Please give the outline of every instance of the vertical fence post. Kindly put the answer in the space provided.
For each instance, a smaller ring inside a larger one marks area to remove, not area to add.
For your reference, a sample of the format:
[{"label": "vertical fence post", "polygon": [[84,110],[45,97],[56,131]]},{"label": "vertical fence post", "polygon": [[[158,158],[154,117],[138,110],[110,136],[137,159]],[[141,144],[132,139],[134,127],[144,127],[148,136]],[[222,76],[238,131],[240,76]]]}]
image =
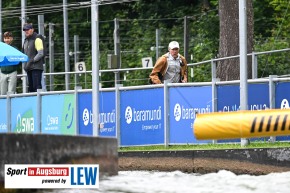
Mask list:
[{"label": "vertical fence post", "polygon": [[211,76],[212,80],[216,78],[216,70],[217,72],[216,67],[216,63],[212,58],[211,61]]},{"label": "vertical fence post", "polygon": [[116,116],[116,120],[115,118],[116,124],[116,133],[117,137],[116,135],[118,142],[118,147],[121,147],[122,143],[121,145],[121,132],[120,128],[121,130],[120,123],[120,87],[124,86],[121,84],[117,84],[115,87],[115,102]]},{"label": "vertical fence post", "polygon": [[159,57],[159,53],[160,43],[160,32],[161,30],[160,29],[156,29],[156,62]]},{"label": "vertical fence post", "polygon": [[[120,41],[120,32],[119,21],[116,17],[114,20],[114,27],[115,25],[114,34],[114,53],[117,57],[117,69],[120,69],[121,67],[121,58]],[[115,85],[118,84],[120,84],[120,73],[117,71],[115,74]]]},{"label": "vertical fence post", "polygon": [[[240,109],[243,110],[247,110],[248,108],[248,84],[247,79],[248,81],[247,64],[247,9],[246,0],[239,0],[239,35],[240,59]],[[241,146],[245,146],[249,144],[249,140],[245,138],[241,138]]]},{"label": "vertical fence post", "polygon": [[37,89],[37,116],[36,114],[37,118],[36,116],[37,122],[37,126],[39,129],[39,133],[42,133],[42,127],[41,122],[42,112],[41,114],[42,110],[42,101],[41,96],[42,98],[40,91],[41,93],[42,89]]},{"label": "vertical fence post", "polygon": [[[49,72],[52,73],[54,72],[54,41],[53,37],[54,31],[54,24],[50,23],[49,24]],[[50,91],[54,91],[54,75],[49,75],[50,81]]]},{"label": "vertical fence post", "polygon": [[78,103],[79,105],[78,98],[79,100],[78,93],[80,89],[81,91],[82,87],[80,86],[75,86],[74,92],[75,98],[75,107],[74,116],[76,121],[75,122],[75,129],[76,127],[75,135],[79,135],[80,134],[79,125],[79,118],[78,111],[79,113],[79,108]]},{"label": "vertical fence post", "polygon": [[[273,79],[278,77],[276,76],[278,75],[270,75],[269,78],[269,101],[270,109],[275,109],[276,104],[275,103],[276,89],[276,85]],[[276,141],[276,137],[274,136],[270,136],[269,142],[270,140],[270,142],[274,142]]]},{"label": "vertical fence post", "polygon": [[[75,65],[74,63],[75,68],[77,67],[76,64],[79,60],[79,37],[78,35],[74,35],[74,61]],[[75,73],[75,86],[78,86],[78,82],[79,84],[78,78],[79,74],[77,73]],[[77,72],[77,69],[75,69],[75,72]]]},{"label": "vertical fence post", "polygon": [[188,17],[186,16],[184,16],[184,56],[188,63],[189,61],[189,56],[188,52],[189,48],[189,26]]},{"label": "vertical fence post", "polygon": [[69,53],[69,38],[68,21],[67,0],[63,0],[63,18],[64,26],[63,24],[64,36],[64,42],[65,66],[65,73],[66,71],[65,78],[65,89],[68,90],[69,90],[70,86],[70,74],[67,72],[70,72],[70,68]]},{"label": "vertical fence post", "polygon": [[169,137],[170,132],[169,117],[169,90],[168,86],[169,80],[165,80],[164,83],[164,146],[167,147],[168,147],[169,143],[170,135]]},{"label": "vertical fence post", "polygon": [[3,40],[2,35],[2,0],[0,0],[0,11],[1,9],[0,16],[0,42],[4,41]]},{"label": "vertical fence post", "polygon": [[252,51],[252,79],[256,79],[257,77],[257,56],[254,51],[253,53]]},{"label": "vertical fence post", "polygon": [[[44,30],[44,15],[38,15],[38,34],[41,34],[44,38],[45,40],[46,38]],[[44,56],[44,59],[43,70],[41,84],[42,82],[42,90],[45,91],[46,91],[46,78],[44,74],[46,71],[46,56]],[[42,45],[45,46],[45,45],[46,44]]]},{"label": "vertical fence post", "polygon": [[[21,0],[21,29],[23,25],[27,22],[26,11],[26,0]],[[28,77],[24,76],[22,78],[22,85],[23,93],[26,93],[27,91],[27,78]],[[23,30],[22,32],[22,46],[24,43],[25,37],[25,33]],[[25,75],[26,75],[26,73],[24,69],[24,63],[22,63],[22,74]]]},{"label": "vertical fence post", "polygon": [[[217,87],[216,82],[221,80],[218,80],[220,79],[214,78],[212,80],[212,112],[217,112]],[[215,144],[217,143],[217,140],[212,140],[212,143]]]},{"label": "vertical fence post", "polygon": [[12,111],[11,106],[11,99],[10,94],[12,93],[7,93],[7,98],[6,96],[7,102],[6,106],[7,104],[6,110],[7,108],[6,114],[7,112],[7,129],[8,133],[11,133],[12,132],[11,127],[11,109]]}]

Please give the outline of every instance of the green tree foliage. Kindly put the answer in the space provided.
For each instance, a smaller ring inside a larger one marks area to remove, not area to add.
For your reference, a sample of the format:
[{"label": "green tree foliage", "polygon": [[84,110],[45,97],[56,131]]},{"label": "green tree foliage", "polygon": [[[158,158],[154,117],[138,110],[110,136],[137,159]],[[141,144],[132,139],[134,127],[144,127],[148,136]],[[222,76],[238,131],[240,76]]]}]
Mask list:
[{"label": "green tree foliage", "polygon": [[[153,64],[156,60],[156,51],[149,48],[156,46],[156,29],[160,29],[160,43],[162,47],[159,51],[159,55],[166,53],[168,44],[172,40],[178,41],[181,47],[180,54],[184,53],[184,17],[187,16],[189,20],[189,63],[209,60],[217,56],[219,44],[219,29],[218,0],[141,0],[137,2],[110,4],[100,4],[99,9],[99,26],[100,70],[108,69],[107,62],[107,54],[114,54],[114,18],[119,19],[120,31],[121,68],[131,68],[142,67],[141,58],[146,57],[153,57]],[[289,1],[273,0],[254,1],[255,37],[255,51],[264,51],[289,47],[289,12]],[[64,72],[64,45],[62,1],[58,0],[27,0],[27,11],[28,21],[34,23],[37,32],[37,14],[43,14],[46,25],[45,34],[48,38],[48,23],[54,23],[54,43],[55,49],[54,72]],[[91,14],[90,1],[78,0],[67,0],[69,31],[69,51],[74,52],[73,35],[79,35],[79,61],[85,61],[87,70],[91,70]],[[20,17],[21,13],[21,0],[11,0],[2,2],[2,28],[4,32],[8,30],[14,32],[16,46],[21,49],[22,43],[21,38],[22,34]],[[259,56],[259,76],[267,76],[274,72],[272,66],[280,70],[279,74],[285,73],[285,68],[276,67],[282,65],[286,67],[287,57],[280,54],[279,64],[274,55]],[[120,74],[121,83],[126,86],[148,84],[148,77],[150,70],[138,70]],[[211,69],[210,64],[193,67],[193,71],[189,68],[189,81],[211,81]],[[114,87],[114,73],[102,73],[100,80],[104,87]],[[91,73],[83,74],[79,77],[80,85],[84,88],[91,88]],[[64,76],[55,76],[54,90],[64,90]],[[70,59],[70,69],[74,71],[74,58],[73,55]],[[74,85],[74,76],[71,74],[71,90]],[[45,71],[49,73],[49,63]]]},{"label": "green tree foliage", "polygon": [[[260,18],[255,16],[257,25],[258,23],[261,30],[256,35],[255,51],[266,51],[284,49],[290,47],[290,30],[289,32],[290,24],[290,1],[284,0],[266,0],[265,4],[261,5],[260,1],[255,1],[256,7],[259,5],[260,9],[257,8],[255,13],[259,14]],[[270,75],[281,75],[290,74],[289,65],[290,60],[288,52],[273,53],[264,55],[258,55],[258,77],[267,77]],[[263,27],[261,26],[266,25]]]}]

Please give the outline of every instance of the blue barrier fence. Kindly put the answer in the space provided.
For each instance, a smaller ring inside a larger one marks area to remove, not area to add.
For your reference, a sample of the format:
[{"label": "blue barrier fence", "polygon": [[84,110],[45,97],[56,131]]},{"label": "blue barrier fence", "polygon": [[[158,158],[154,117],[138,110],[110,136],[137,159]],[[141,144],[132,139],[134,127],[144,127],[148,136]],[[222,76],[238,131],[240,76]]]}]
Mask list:
[{"label": "blue barrier fence", "polygon": [[[193,144],[210,143],[213,141],[207,140],[197,140],[194,135],[192,127],[195,119],[196,113],[208,113],[215,110],[223,112],[228,111],[235,111],[239,110],[240,98],[239,84],[235,83],[227,85],[210,83],[202,85],[191,83],[183,84],[169,84],[167,93],[161,85],[134,88],[124,87],[119,87],[119,92],[116,92],[115,88],[109,89],[101,89],[99,93],[99,120],[101,124],[99,135],[102,137],[118,137],[120,146],[162,145],[168,142],[168,144]],[[55,92],[38,92],[35,94],[23,94],[9,95],[5,97],[0,97],[0,132],[27,133],[38,133],[64,135],[78,135],[93,136],[92,125],[92,90],[73,90],[75,91]],[[274,94],[272,98],[269,79],[264,82],[251,82],[248,86],[248,110],[263,110],[269,108],[274,104],[273,108],[289,108],[290,92],[290,82],[281,82],[278,78],[274,84]],[[286,141],[290,140],[290,136],[280,136],[275,138],[278,141]],[[240,139],[230,140],[218,140],[217,143],[240,142]],[[116,112],[116,97],[120,98],[120,113]],[[117,131],[117,121],[121,130]],[[259,139],[257,140],[267,140],[267,138]],[[212,91],[216,88],[216,94]],[[169,94],[164,97],[164,93]]]}]

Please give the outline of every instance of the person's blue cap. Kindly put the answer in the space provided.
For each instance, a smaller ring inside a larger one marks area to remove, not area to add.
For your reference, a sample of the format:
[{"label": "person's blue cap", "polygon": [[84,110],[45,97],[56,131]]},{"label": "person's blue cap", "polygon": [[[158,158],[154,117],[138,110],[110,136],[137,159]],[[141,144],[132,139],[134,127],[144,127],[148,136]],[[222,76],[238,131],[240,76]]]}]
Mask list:
[{"label": "person's blue cap", "polygon": [[23,26],[23,31],[30,30],[28,29],[33,29],[33,25],[30,23],[25,23]]}]

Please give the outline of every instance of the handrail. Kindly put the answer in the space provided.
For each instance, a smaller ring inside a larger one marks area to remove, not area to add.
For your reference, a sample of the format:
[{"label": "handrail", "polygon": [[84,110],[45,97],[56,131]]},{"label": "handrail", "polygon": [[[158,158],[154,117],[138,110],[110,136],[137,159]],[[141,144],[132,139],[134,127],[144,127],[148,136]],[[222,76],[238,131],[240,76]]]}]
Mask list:
[{"label": "handrail", "polygon": [[[266,54],[270,54],[279,52],[283,52],[290,51],[290,48],[286,48],[284,49],[267,51],[257,52],[253,52],[246,55],[251,56],[252,56],[253,60],[252,61],[252,77],[257,78],[257,64],[256,57],[259,55]],[[216,78],[215,77],[216,62],[225,60],[230,59],[239,58],[239,54],[234,56],[230,56],[221,58],[212,58],[212,59],[194,63],[188,63],[188,66],[191,67],[208,63],[212,65],[212,78]],[[100,69],[99,71],[100,77],[102,73],[104,73],[111,72],[116,74],[122,72],[126,72],[144,70],[151,70],[154,68],[152,67],[138,67],[136,68],[132,68],[112,69]],[[70,72],[55,72],[51,73],[47,72],[43,74],[46,76],[59,75],[65,75],[69,74],[73,75],[78,74],[83,74],[92,73],[91,69],[90,71]],[[24,74],[19,74],[16,76],[21,77],[26,77],[26,76],[25,72]]]}]

